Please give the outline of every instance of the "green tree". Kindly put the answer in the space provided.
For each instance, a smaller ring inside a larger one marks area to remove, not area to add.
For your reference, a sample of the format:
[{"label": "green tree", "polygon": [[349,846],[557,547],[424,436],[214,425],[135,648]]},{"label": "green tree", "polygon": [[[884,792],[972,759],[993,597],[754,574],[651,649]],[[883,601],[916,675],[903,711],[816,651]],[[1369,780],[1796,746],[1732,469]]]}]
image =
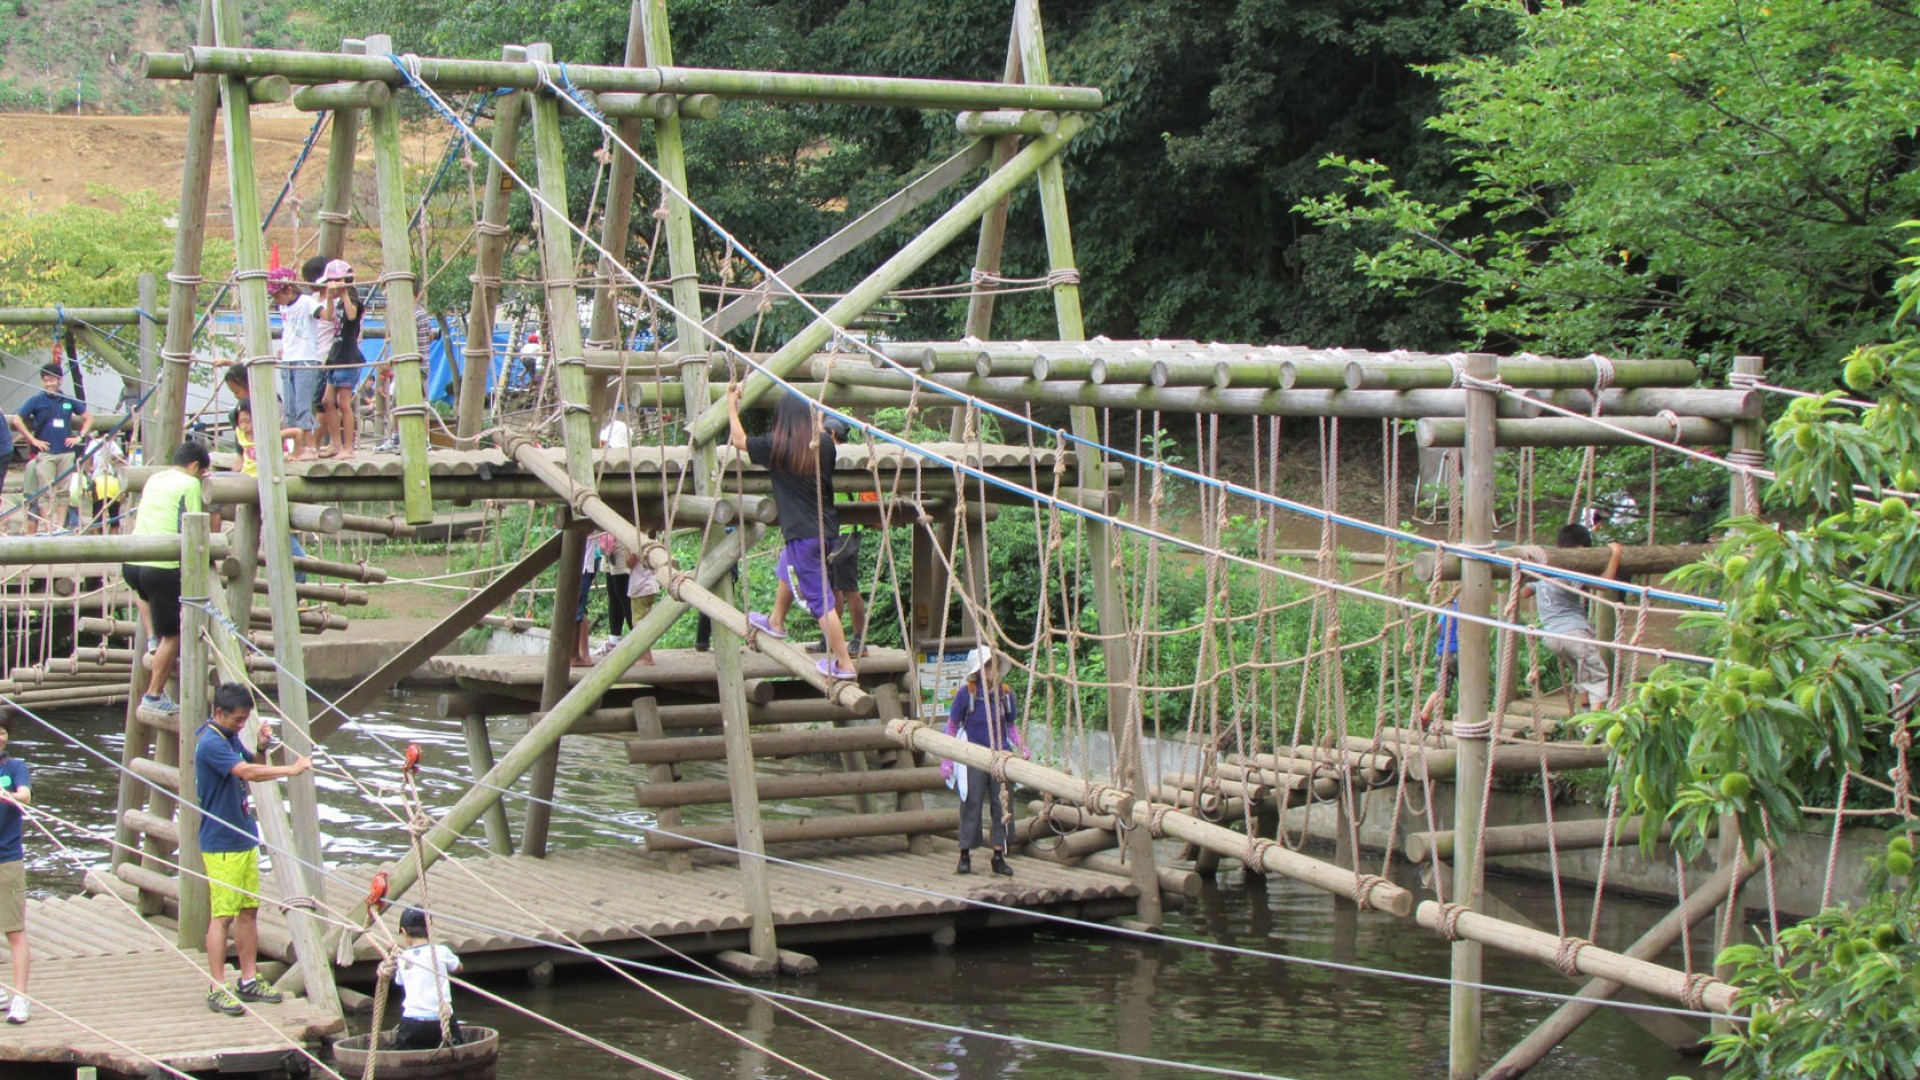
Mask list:
[{"label": "green tree", "polygon": [[1905,785],[1920,675],[1920,520],[1913,511],[1920,474],[1920,332],[1911,318],[1920,299],[1920,270],[1900,278],[1895,341],[1860,349],[1845,364],[1845,378],[1875,404],[1859,413],[1827,396],[1797,400],[1773,427],[1770,454],[1777,476],[1766,492],[1770,518],[1735,519],[1713,559],[1675,573],[1677,583],[1724,600],[1725,612],[1691,617],[1713,666],[1661,665],[1620,712],[1601,715],[1596,730],[1618,753],[1614,774],[1628,811],[1675,822],[1675,846],[1688,853],[1702,850],[1712,823],[1731,813],[1749,842],[1769,841],[1801,819],[1803,805],[1831,805],[1842,779],[1852,776],[1851,807],[1889,806],[1887,792]]},{"label": "green tree", "polygon": [[1444,108],[1430,125],[1451,139],[1455,161],[1475,182],[1465,198],[1423,197],[1413,170],[1390,157],[1332,156],[1351,190],[1301,204],[1312,219],[1328,227],[1358,229],[1359,265],[1375,284],[1414,296],[1434,290],[1457,297],[1470,339],[1499,350],[1526,347],[1573,355],[1592,350],[1639,355],[1767,355],[1775,372],[1826,385],[1849,350],[1872,338],[1894,308],[1887,269],[1898,255],[1893,225],[1916,212],[1914,56],[1920,55],[1920,17],[1912,3],[1881,0],[1477,0],[1474,8],[1512,20],[1516,45],[1426,68],[1445,85]]}]

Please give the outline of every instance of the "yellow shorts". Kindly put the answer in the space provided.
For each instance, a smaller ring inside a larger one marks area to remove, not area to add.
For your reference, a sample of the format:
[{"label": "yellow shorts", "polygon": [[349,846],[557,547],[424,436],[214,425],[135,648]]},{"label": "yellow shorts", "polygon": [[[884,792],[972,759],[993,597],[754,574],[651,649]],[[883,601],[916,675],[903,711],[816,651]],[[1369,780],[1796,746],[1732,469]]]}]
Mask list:
[{"label": "yellow shorts", "polygon": [[207,853],[203,855],[210,882],[210,913],[212,918],[232,918],[245,909],[258,908],[261,881],[258,848],[253,848],[242,852],[220,853]]}]

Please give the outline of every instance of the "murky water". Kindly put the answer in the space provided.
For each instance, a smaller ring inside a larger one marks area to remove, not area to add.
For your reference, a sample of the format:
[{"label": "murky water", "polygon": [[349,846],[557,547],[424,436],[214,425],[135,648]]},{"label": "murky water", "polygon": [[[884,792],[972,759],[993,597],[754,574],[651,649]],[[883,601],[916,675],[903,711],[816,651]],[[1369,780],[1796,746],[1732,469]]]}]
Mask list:
[{"label": "murky water", "polygon": [[[782,993],[958,1027],[1300,1080],[1444,1076],[1447,1047],[1446,987],[1268,959],[1049,930],[961,940],[953,950],[935,951],[924,940],[821,951],[818,976],[762,984]],[[583,1033],[691,1078],[907,1077],[917,1074],[875,1055],[877,1050],[942,1078],[1113,1076],[1149,1080],[1197,1075],[1194,1071],[1096,1058],[801,1006],[825,1028],[811,1026],[737,990],[698,985],[669,975],[647,975],[645,990],[596,966],[563,967],[553,985],[534,987],[515,975],[489,978],[485,987]],[[1228,873],[1198,903],[1168,917],[1168,933],[1268,952],[1437,976],[1448,971],[1445,944],[1399,920],[1355,911],[1316,891],[1280,879],[1264,885]],[[632,827],[650,821],[631,801],[632,772],[614,743],[574,738],[563,754],[554,827],[555,846],[634,843]],[[536,1021],[463,993],[456,1006],[463,1017],[504,1031],[502,1078],[647,1076],[642,1068]],[[110,830],[116,780],[110,767],[28,720],[20,722],[14,749],[33,764],[37,800],[104,837]],[[1530,1075],[1551,1080],[1614,1080],[1704,1073],[1607,1009]],[[362,782],[393,780],[397,759],[377,741],[421,743],[431,766],[458,770],[466,757],[458,723],[407,719],[416,703],[397,696],[336,738],[340,763]],[[405,841],[396,792],[377,788],[372,799],[332,769],[321,777],[329,858],[352,861],[395,854]],[[1552,1011],[1555,1003],[1532,994],[1487,996],[1487,1045],[1495,1054]],[[1507,986],[1565,992],[1573,986],[1551,970],[1488,951],[1486,979]],[[55,722],[84,746],[119,760],[120,716],[65,714]],[[1600,943],[1618,948],[1660,915],[1649,905],[1610,897]],[[37,891],[77,890],[79,868],[29,838],[29,869]],[[1501,882],[1502,895],[1544,926],[1554,925],[1554,904],[1547,886]],[[459,791],[453,776],[428,771],[422,794],[431,805],[446,805]],[[106,863],[105,843],[67,835],[93,866]],[[1566,918],[1583,933],[1587,903],[1569,898]],[[712,1017],[725,1031],[701,1024],[682,1009]],[[803,813],[803,806],[773,806],[770,813]],[[503,725],[496,743],[518,736]]]}]

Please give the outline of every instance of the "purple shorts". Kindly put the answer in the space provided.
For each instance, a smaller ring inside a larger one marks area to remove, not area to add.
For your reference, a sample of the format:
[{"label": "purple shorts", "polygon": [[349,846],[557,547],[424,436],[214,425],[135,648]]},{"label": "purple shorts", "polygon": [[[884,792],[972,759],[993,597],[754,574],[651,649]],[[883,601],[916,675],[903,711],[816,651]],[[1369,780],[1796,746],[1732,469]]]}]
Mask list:
[{"label": "purple shorts", "polygon": [[829,585],[825,546],[819,538],[805,538],[787,542],[779,554],[775,567],[777,580],[786,582],[816,620],[823,620],[834,610],[834,597]]}]

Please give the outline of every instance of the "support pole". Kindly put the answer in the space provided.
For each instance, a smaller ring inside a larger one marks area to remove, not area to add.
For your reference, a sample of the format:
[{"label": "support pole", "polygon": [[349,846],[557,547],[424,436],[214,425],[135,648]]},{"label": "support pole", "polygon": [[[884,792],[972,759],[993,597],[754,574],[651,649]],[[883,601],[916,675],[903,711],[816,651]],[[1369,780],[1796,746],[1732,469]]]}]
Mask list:
[{"label": "support pole", "polygon": [[[1461,620],[1458,627],[1460,673],[1458,711],[1455,726],[1457,763],[1454,816],[1456,858],[1452,880],[1452,901],[1478,912],[1483,870],[1477,849],[1489,758],[1489,701],[1492,676],[1492,636],[1483,622]],[[1463,543],[1469,547],[1490,548],[1493,540],[1493,505],[1498,393],[1469,382],[1463,472]],[[1481,1044],[1481,991],[1472,985],[1482,981],[1482,944],[1462,937],[1452,943],[1449,1076],[1456,1080],[1477,1076]],[[1459,604],[1462,614],[1487,617],[1492,611],[1492,573],[1489,564],[1475,560],[1463,565]],[[1498,372],[1493,356],[1473,353],[1464,366],[1469,379],[1492,381]]]},{"label": "support pole", "polygon": [[[142,316],[138,325],[139,354],[137,358],[139,378],[137,393],[128,396],[130,401],[137,400],[156,389],[160,367],[158,354],[160,330],[156,320]],[[155,441],[154,409],[150,407],[142,410],[137,426],[138,446],[142,448],[146,460],[155,461],[158,451]],[[154,274],[143,272],[137,278],[138,307],[142,313],[155,313],[157,306],[157,286]],[[156,392],[148,401],[157,406],[160,397]]]},{"label": "support pole", "polygon": [[[469,756],[469,771],[476,776],[484,775],[494,767],[495,759],[486,716],[475,713],[464,717],[462,723]],[[496,801],[483,813],[482,820],[489,848],[495,855],[510,856],[514,851],[510,828],[504,805]]]},{"label": "support pole", "polygon": [[[337,107],[332,111],[328,163],[323,185],[317,253],[329,259],[343,258],[345,250],[346,227],[349,220],[361,109],[350,107]],[[366,55],[366,43],[358,39],[347,39],[342,42],[340,53],[348,55]]]},{"label": "support pole", "polygon": [[[279,642],[277,698],[287,722],[282,736],[291,754],[311,754],[304,660],[300,639],[282,445],[277,438],[262,438],[258,444],[258,485],[273,631]],[[248,359],[271,356],[265,265],[250,113],[244,78],[228,77],[221,81],[235,251],[235,290],[243,324],[239,352]],[[322,896],[321,857],[316,790],[312,773],[289,779],[286,788],[294,824],[275,838],[271,831],[287,822],[279,807],[277,789],[255,792],[262,826],[274,847],[283,896]],[[309,998],[329,1015],[340,1014],[331,969],[326,965],[319,924],[305,911],[289,910],[288,922],[298,957],[312,962],[307,981]],[[281,415],[274,368],[256,363],[248,374],[258,430],[280,431]],[[238,41],[241,23],[238,0],[216,0],[215,33],[224,44]],[[181,321],[190,327],[190,313]]]},{"label": "support pole", "polygon": [[[757,960],[779,962],[767,869],[764,834],[741,665],[741,638],[725,620],[714,618],[712,638],[736,846],[739,850],[742,891],[750,921],[748,950]],[[707,395],[708,364],[694,355],[704,352],[701,302],[691,206],[686,198],[668,193],[665,200],[669,263],[674,304],[678,312],[674,348],[682,357],[681,378],[688,402],[686,409],[690,427],[718,413]],[[636,0],[628,54],[635,53],[634,33],[642,37],[638,51],[648,64],[667,65],[673,61],[666,0]],[[666,184],[684,195],[688,190],[686,159],[678,114],[654,121],[655,152]],[[694,442],[695,494],[711,497],[720,494],[721,469],[712,440]],[[715,583],[715,598],[738,606],[730,576]],[[724,533],[708,527],[704,546],[710,553],[721,543]]]},{"label": "support pole", "polygon": [[[386,292],[387,358],[394,371],[394,413],[400,438],[405,520],[412,525],[431,521],[434,514],[429,475],[427,415],[431,412],[426,400],[423,356],[420,352],[415,318],[417,276],[411,271],[410,214],[397,106],[392,100],[369,110],[377,183],[383,271],[379,279]],[[382,57],[392,55],[392,41],[384,34],[367,38],[367,52]]]},{"label": "support pole", "polygon": [[[484,424],[485,404],[491,381],[493,328],[500,291],[500,277],[509,233],[507,217],[511,199],[511,183],[500,161],[513,162],[517,155],[527,95],[516,91],[497,98],[490,147],[499,158],[489,157],[480,221],[476,226],[476,272],[467,322],[457,413],[457,436],[460,448],[473,449]],[[518,62],[525,59],[525,48],[507,45],[502,51],[503,60]]]},{"label": "support pole", "polygon": [[[213,626],[205,608],[196,603],[182,603],[180,706],[178,732],[160,734],[161,739],[177,739],[179,778],[177,821],[178,842],[175,853],[180,866],[177,941],[181,950],[203,950],[210,914],[209,887],[198,839],[199,824],[195,756],[199,725],[212,714],[208,680],[209,658],[207,643]],[[212,599],[213,578],[209,566],[210,515],[195,512],[182,518],[181,593],[183,600]]]},{"label": "support pole", "polygon": [[[624,262],[629,242],[632,206],[635,197],[637,167],[632,156],[622,152],[611,155],[599,245],[614,256],[596,259],[598,287],[594,292],[587,348],[624,350],[626,344],[616,301],[616,289],[620,286],[616,261]],[[644,0],[635,0],[630,6],[628,35],[623,63],[630,68],[647,65]],[[639,116],[621,116],[611,122],[620,140],[635,148],[640,144],[644,121]],[[615,388],[618,400],[626,400],[626,388],[623,383]],[[678,292],[679,278],[674,283]]]},{"label": "support pole", "polygon": [[[593,457],[594,437],[576,291],[573,282],[578,273],[573,238],[568,219],[565,157],[558,101],[552,94],[532,96],[529,107],[539,189],[545,204],[537,209],[541,221],[540,244],[547,310],[547,358],[557,375],[555,382],[563,411],[561,426],[566,454],[566,473],[576,485],[591,486],[594,481]],[[542,64],[553,62],[552,46],[537,42],[527,47],[529,60]]]},{"label": "support pole", "polygon": [[[1086,337],[1078,288],[1078,275],[1067,208],[1064,175],[1058,156],[1049,156],[1037,166],[1038,183],[1058,330],[1062,340],[1079,341]],[[1132,629],[1113,562],[1118,552],[1118,536],[1111,526],[1101,522],[1089,528],[1089,558],[1094,569],[1096,609],[1109,673],[1130,672]],[[1117,782],[1132,791],[1145,791],[1149,785],[1143,747],[1143,715],[1132,677],[1111,678],[1106,704],[1110,731],[1114,736]],[[1157,928],[1164,919],[1152,841],[1145,829],[1128,830],[1122,845],[1139,890],[1138,920]],[[1015,35],[1019,45],[1023,75],[1028,84],[1043,85],[1051,81],[1037,0],[1018,0],[1014,9]],[[1076,460],[1081,487],[1104,506],[1108,480],[1102,455],[1087,448],[1099,441],[1098,419],[1092,408],[1074,408],[1069,417],[1075,436],[1088,441],[1077,447]]]},{"label": "support pole", "polygon": [[[552,710],[571,688],[572,662],[579,625],[576,616],[589,528],[586,522],[576,522],[563,517],[561,544],[541,697],[541,710]],[[530,783],[530,795],[523,821],[521,852],[537,858],[545,856],[551,816],[551,805],[557,773],[560,744],[558,740],[535,762]]]},{"label": "support pole", "polygon": [[[145,412],[151,421],[147,458],[150,463],[164,462],[182,440],[193,343],[213,155],[213,132],[220,105],[220,77],[194,75],[183,159],[179,212],[170,282],[167,325],[161,357],[160,387]],[[202,45],[216,44],[214,0],[201,0],[197,42]]]}]

